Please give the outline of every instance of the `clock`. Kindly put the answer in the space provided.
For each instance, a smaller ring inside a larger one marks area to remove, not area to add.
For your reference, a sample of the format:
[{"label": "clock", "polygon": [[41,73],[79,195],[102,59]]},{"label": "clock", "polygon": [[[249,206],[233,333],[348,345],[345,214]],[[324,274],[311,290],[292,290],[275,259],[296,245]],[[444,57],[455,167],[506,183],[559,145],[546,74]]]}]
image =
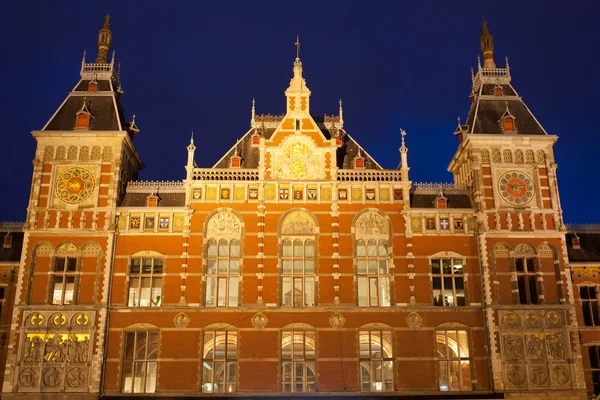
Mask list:
[{"label": "clock", "polygon": [[96,186],[94,175],[88,169],[80,167],[72,167],[63,171],[56,180],[56,194],[61,201],[68,204],[78,204],[90,198]]},{"label": "clock", "polygon": [[528,174],[524,172],[515,170],[511,170],[503,173],[500,177],[498,184],[499,193],[503,200],[509,204],[516,206],[524,206],[530,203],[534,198],[534,185],[532,177]]}]

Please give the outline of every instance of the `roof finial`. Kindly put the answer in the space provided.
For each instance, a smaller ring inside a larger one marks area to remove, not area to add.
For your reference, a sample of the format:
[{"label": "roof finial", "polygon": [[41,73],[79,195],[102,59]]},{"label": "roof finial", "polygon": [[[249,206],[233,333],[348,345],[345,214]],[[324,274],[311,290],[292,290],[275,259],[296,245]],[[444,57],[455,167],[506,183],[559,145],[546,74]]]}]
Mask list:
[{"label": "roof finial", "polygon": [[86,59],[86,55],[87,53],[85,48],[83,52],[82,63],[85,64]]},{"label": "roof finial", "polygon": [[113,49],[111,61],[111,64],[114,64],[115,58],[115,53],[117,52]]},{"label": "roof finial", "polygon": [[483,68],[496,68],[496,66],[493,57],[494,48],[493,47],[493,36],[489,32],[487,27],[487,23],[484,18],[482,25],[482,34],[480,38],[481,52],[484,58],[484,63]]},{"label": "roof finial", "polygon": [[254,128],[255,122],[255,100],[253,97],[252,101],[251,114],[251,128]]},{"label": "roof finial", "polygon": [[461,121],[460,117],[457,117],[458,127],[460,130],[461,126]]},{"label": "roof finial", "polygon": [[339,118],[340,128],[343,128],[343,103],[341,98],[340,97],[339,104]]},{"label": "roof finial", "polygon": [[299,35],[297,35],[297,39],[295,44],[297,49],[297,52],[296,61],[298,61],[300,60],[299,56],[300,52],[300,46]]},{"label": "roof finial", "polygon": [[98,34],[98,46],[97,44],[98,52],[98,56],[95,63],[108,63],[108,51],[109,51],[112,38],[112,33],[110,29],[110,15],[106,15],[104,23]]},{"label": "roof finial", "polygon": [[509,59],[507,55],[505,55],[505,67],[507,70],[508,71],[510,70],[509,63]]},{"label": "roof finial", "polygon": [[405,143],[405,137],[407,133],[406,132],[406,131],[401,128],[400,129],[401,138],[402,148],[406,148]]}]

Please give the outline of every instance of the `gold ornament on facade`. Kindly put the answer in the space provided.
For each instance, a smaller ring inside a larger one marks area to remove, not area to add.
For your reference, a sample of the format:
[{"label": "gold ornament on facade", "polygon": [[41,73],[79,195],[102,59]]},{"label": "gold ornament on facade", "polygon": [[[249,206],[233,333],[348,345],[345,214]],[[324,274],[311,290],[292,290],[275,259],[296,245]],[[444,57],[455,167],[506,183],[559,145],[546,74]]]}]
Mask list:
[{"label": "gold ornament on facade", "polygon": [[289,214],[285,219],[282,224],[282,234],[288,235],[307,234],[314,234],[314,224],[312,218],[304,212],[298,211]]},{"label": "gold ornament on facade", "polygon": [[351,196],[353,201],[361,201],[363,198],[363,193],[362,188],[352,188],[352,191]]},{"label": "gold ornament on facade", "polygon": [[190,317],[188,316],[184,313],[179,313],[174,317],[173,321],[175,326],[179,328],[185,328],[189,325],[190,321]]},{"label": "gold ornament on facade", "polygon": [[410,313],[406,318],[406,321],[409,327],[412,328],[417,328],[421,327],[422,321],[422,317],[417,313],[412,312],[414,313]]},{"label": "gold ornament on facade", "polygon": [[317,154],[313,154],[312,150],[305,144],[297,141],[289,144],[283,149],[283,154],[278,157],[275,169],[276,173],[276,178],[281,179],[303,180],[304,179],[315,179],[319,178],[320,164],[319,158]]},{"label": "gold ornament on facade", "polygon": [[321,190],[321,199],[324,201],[331,201],[332,197],[332,191],[331,187],[322,187]]},{"label": "gold ornament on facade", "polygon": [[390,189],[388,188],[380,188],[379,191],[379,200],[382,201],[389,201],[390,199]]},{"label": "gold ornament on facade", "polygon": [[267,317],[263,314],[259,312],[252,317],[251,322],[254,327],[259,329],[263,328],[267,325],[268,321]]},{"label": "gold ornament on facade", "polygon": [[238,201],[246,200],[245,199],[246,195],[245,192],[245,188],[241,187],[236,187],[234,191],[234,199]]},{"label": "gold ornament on facade", "polygon": [[210,187],[206,188],[206,199],[209,200],[216,200],[217,194],[217,189],[214,187]]},{"label": "gold ornament on facade", "polygon": [[502,317],[503,324],[509,327],[519,327],[520,325],[519,320],[519,316],[516,314],[511,312],[506,314]]},{"label": "gold ornament on facade", "polygon": [[275,200],[275,186],[271,184],[267,184],[265,188],[264,195],[266,200]]},{"label": "gold ornament on facade", "polygon": [[529,312],[531,313],[527,313],[525,317],[526,325],[529,327],[539,326],[540,322],[540,319],[538,314],[534,312]]},{"label": "gold ornament on facade", "polygon": [[337,312],[330,316],[329,320],[330,326],[331,326],[335,328],[340,328],[344,326],[345,322],[345,317],[339,313],[338,314]]}]

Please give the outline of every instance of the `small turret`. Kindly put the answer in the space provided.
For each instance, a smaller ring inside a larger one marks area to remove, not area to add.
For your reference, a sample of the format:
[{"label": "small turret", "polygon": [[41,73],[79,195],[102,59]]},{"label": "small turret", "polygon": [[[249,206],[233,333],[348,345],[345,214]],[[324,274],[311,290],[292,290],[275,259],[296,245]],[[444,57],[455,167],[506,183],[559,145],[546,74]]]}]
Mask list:
[{"label": "small turret", "polygon": [[97,46],[98,50],[98,56],[95,63],[108,63],[108,54],[110,47],[112,39],[112,33],[110,29],[110,15],[106,15],[104,23],[98,34],[98,42]]},{"label": "small turret", "polygon": [[484,60],[483,68],[496,68],[496,66],[493,57],[494,50],[493,45],[493,36],[489,32],[487,26],[487,22],[483,20],[482,25],[482,34],[480,40],[481,50]]}]

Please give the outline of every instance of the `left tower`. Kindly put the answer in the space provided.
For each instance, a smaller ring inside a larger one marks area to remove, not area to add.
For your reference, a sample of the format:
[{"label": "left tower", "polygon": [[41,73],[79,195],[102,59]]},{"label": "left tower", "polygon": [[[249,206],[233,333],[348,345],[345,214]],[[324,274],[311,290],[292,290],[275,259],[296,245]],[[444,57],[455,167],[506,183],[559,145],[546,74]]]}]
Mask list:
[{"label": "left tower", "polygon": [[43,128],[32,132],[37,143],[18,279],[6,371],[2,388],[2,398],[29,393],[49,393],[54,398],[71,393],[98,395],[100,390],[109,290],[108,284],[114,251],[116,211],[128,181],[135,180],[143,165],[133,145],[134,135],[139,132],[134,120],[127,122],[121,104],[122,91],[119,70],[115,68],[114,51],[109,62],[108,57],[112,40],[109,16],[98,33],[98,55],[95,63],[87,63],[85,53],[82,61],[79,81]]}]

